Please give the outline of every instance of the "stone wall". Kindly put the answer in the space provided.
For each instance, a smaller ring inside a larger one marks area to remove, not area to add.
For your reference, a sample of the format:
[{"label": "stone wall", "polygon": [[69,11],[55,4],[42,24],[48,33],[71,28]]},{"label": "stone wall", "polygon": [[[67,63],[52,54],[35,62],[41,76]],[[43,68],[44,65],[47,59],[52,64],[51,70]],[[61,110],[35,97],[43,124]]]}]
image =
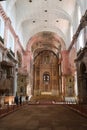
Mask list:
[{"label": "stone wall", "polygon": [[79,52],[77,54],[76,64],[77,68],[77,73],[78,87],[78,99],[80,103],[87,103],[87,42],[86,45],[83,49],[79,50]]}]

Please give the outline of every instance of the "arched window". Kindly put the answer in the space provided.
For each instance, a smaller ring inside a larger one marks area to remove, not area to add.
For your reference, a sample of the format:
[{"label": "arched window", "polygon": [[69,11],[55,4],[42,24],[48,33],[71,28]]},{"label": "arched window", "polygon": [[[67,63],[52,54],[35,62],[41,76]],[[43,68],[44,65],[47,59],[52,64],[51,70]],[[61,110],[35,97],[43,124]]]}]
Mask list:
[{"label": "arched window", "polygon": [[[79,49],[84,47],[84,30],[82,30],[81,29],[80,34],[78,38],[78,42],[77,49],[78,52]],[[78,17],[77,21],[78,19],[78,26],[80,24],[81,16],[82,18],[81,11],[81,7],[78,5],[77,4]]]},{"label": "arched window", "polygon": [[4,22],[1,16],[0,18],[0,35],[2,38],[3,40],[4,36]]},{"label": "arched window", "polygon": [[12,50],[14,53],[14,39],[11,33],[9,31],[8,35],[7,46],[7,48]]},{"label": "arched window", "polygon": [[70,28],[70,39],[72,42],[73,34],[73,27],[71,23]]}]

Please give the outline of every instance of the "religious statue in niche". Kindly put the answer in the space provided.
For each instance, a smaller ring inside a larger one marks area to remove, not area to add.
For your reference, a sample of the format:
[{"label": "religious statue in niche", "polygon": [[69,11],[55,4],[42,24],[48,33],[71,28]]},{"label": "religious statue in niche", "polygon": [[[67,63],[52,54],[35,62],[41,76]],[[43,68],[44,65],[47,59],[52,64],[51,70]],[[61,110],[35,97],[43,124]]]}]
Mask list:
[{"label": "religious statue in niche", "polygon": [[18,66],[21,67],[22,62],[22,58],[20,53],[17,51],[17,55],[18,61]]},{"label": "religious statue in niche", "polygon": [[39,76],[39,70],[37,70],[37,76]]},{"label": "religious statue in niche", "polygon": [[56,76],[56,69],[54,72],[54,76]]},{"label": "religious statue in niche", "polygon": [[48,64],[49,64],[50,59],[49,55],[46,55],[45,58],[45,63]]},{"label": "religious statue in niche", "polygon": [[67,96],[73,96],[74,94],[74,77],[72,76],[68,76],[67,79],[67,83],[66,81],[67,85],[66,83],[67,87]]},{"label": "religious statue in niche", "polygon": [[24,91],[23,87],[21,87],[20,90],[21,93],[25,92]]}]

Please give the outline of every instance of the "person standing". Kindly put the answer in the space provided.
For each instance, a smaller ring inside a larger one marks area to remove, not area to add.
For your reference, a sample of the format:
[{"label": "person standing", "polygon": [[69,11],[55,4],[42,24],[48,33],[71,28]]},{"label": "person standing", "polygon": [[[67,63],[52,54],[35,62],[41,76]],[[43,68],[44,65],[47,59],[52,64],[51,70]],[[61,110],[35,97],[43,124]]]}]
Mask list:
[{"label": "person standing", "polygon": [[15,98],[15,102],[17,106],[18,104],[18,96],[16,94]]},{"label": "person standing", "polygon": [[20,95],[19,101],[20,99],[20,105],[22,105],[22,96]]},{"label": "person standing", "polygon": [[26,95],[26,104],[28,101],[28,95]]}]

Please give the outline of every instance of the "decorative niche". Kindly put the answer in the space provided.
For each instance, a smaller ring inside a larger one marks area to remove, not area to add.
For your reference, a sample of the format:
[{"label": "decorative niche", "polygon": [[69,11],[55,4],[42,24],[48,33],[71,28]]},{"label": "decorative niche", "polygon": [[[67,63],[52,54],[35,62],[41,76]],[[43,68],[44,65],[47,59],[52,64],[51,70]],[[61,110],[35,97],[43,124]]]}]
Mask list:
[{"label": "decorative niche", "polygon": [[18,67],[21,67],[22,61],[22,57],[20,53],[20,52],[17,51],[17,55],[18,61]]}]

